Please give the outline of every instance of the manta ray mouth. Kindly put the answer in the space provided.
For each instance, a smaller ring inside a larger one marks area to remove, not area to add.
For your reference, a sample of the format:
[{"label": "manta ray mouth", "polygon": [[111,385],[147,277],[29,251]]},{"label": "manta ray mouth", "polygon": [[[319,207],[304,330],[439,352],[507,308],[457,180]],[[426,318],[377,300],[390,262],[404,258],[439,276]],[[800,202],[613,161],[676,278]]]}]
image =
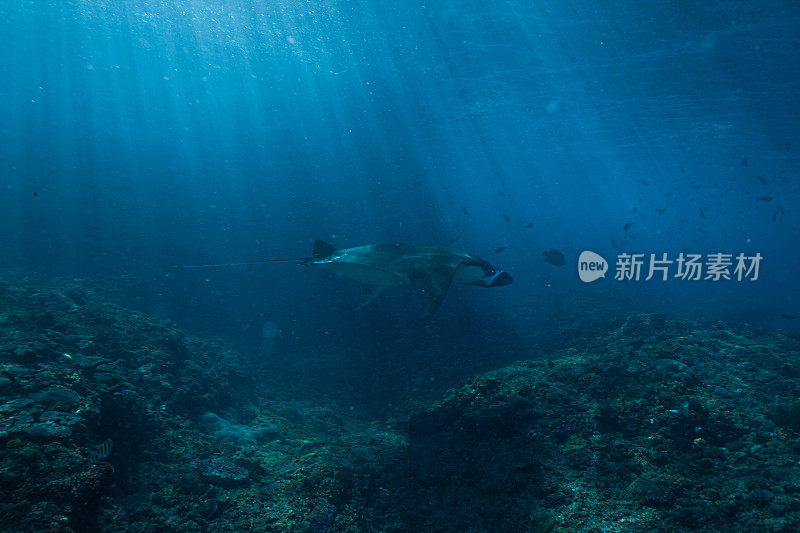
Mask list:
[{"label": "manta ray mouth", "polygon": [[513,277],[505,271],[499,271],[490,282],[489,287],[494,287],[510,285],[513,281]]}]

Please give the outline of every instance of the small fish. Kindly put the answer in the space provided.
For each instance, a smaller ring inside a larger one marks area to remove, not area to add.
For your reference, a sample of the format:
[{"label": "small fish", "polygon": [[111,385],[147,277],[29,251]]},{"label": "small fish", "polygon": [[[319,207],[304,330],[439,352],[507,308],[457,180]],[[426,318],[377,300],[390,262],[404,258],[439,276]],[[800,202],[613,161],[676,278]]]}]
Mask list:
[{"label": "small fish", "polygon": [[503,215],[503,216],[506,222],[510,222],[510,219],[508,215],[504,214]]},{"label": "small fish", "polygon": [[777,217],[779,213],[777,210],[776,212],[774,212],[772,217],[772,221],[775,222],[777,221]]},{"label": "small fish", "polygon": [[757,200],[761,201],[768,202],[772,201],[773,198],[770,196],[761,196],[763,197],[758,197]]},{"label": "small fish", "polygon": [[788,140],[786,140],[785,143],[785,149],[787,152],[791,151],[791,146]]},{"label": "small fish", "polygon": [[533,223],[529,223],[525,225],[524,228],[529,229],[534,227],[534,225]]},{"label": "small fish", "polygon": [[682,174],[685,173],[685,167],[682,163],[680,166],[680,170]]},{"label": "small fish", "polygon": [[646,180],[642,179],[640,179],[639,182],[646,186],[650,185],[649,184]]},{"label": "small fish", "polygon": [[500,190],[498,190],[498,194],[502,197],[505,197],[506,196],[504,192]]},{"label": "small fish", "polygon": [[690,187],[695,190],[698,190],[702,187],[698,186],[700,185],[692,184]]},{"label": "small fish", "polygon": [[781,314],[781,317],[785,319],[793,319],[795,318],[791,315],[785,314]]},{"label": "small fish", "polygon": [[506,250],[509,247],[505,246],[502,246],[498,247],[493,251],[497,254],[499,254]]},{"label": "small fish", "polygon": [[449,239],[449,242],[452,243],[453,243],[459,240],[463,235],[463,233],[460,233],[459,235],[453,238]]},{"label": "small fish", "polygon": [[469,214],[467,208],[462,205],[462,207],[461,205],[464,215],[468,215]]},{"label": "small fish", "polygon": [[699,209],[700,214],[703,219],[706,219],[707,217],[703,209]]},{"label": "small fish", "polygon": [[745,167],[748,167],[749,165],[749,158],[747,157],[743,157],[741,160],[741,165]]},{"label": "small fish", "polygon": [[614,237],[612,237],[611,240],[612,247],[615,249],[617,249],[617,245]]},{"label": "small fish", "polygon": [[635,224],[635,222],[629,222],[625,224],[623,229],[626,231],[630,229],[633,224]]},{"label": "small fish", "polygon": [[632,212],[635,213],[637,212],[638,206],[634,206]]},{"label": "small fish", "polygon": [[550,250],[543,252],[544,261],[555,266],[562,266],[566,263],[564,254],[559,251],[551,248]]},{"label": "small fish", "polygon": [[662,208],[656,208],[656,210],[660,216],[662,214],[666,211],[666,207]]},{"label": "small fish", "polygon": [[455,225],[451,228],[453,229],[457,229],[460,225],[461,222],[459,221],[455,223]]},{"label": "small fish", "polygon": [[102,442],[96,445],[90,446],[88,450],[89,457],[95,460],[99,460],[106,459],[110,455],[113,448],[113,441],[111,438],[107,438]]},{"label": "small fish", "polygon": [[757,175],[755,177],[760,180],[762,184],[767,184],[767,181],[763,176]]},{"label": "small fish", "polygon": [[646,220],[646,216],[642,213],[640,211],[639,215],[642,220]]}]

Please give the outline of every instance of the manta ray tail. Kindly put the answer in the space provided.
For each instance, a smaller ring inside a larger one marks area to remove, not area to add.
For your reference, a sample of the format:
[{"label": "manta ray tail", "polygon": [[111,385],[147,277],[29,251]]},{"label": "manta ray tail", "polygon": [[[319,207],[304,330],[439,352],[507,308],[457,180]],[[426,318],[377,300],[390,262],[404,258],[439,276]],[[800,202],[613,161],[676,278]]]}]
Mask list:
[{"label": "manta ray tail", "polygon": [[316,260],[326,258],[333,254],[336,250],[333,246],[317,239],[314,246],[312,257],[288,258],[281,258],[245,261],[225,263],[209,264],[177,265],[171,265],[170,268],[211,268],[248,265],[266,263],[289,262],[297,262],[299,266],[304,266]]}]

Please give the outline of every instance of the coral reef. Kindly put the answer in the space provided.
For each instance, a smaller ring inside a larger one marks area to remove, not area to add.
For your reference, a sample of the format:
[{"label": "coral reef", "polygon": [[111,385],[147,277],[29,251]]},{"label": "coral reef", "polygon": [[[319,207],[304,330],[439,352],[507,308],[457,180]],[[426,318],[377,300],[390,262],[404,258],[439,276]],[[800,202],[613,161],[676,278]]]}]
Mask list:
[{"label": "coral reef", "polygon": [[[791,408],[776,406],[776,400],[798,394],[793,372],[800,360],[800,338],[750,327],[672,319],[657,315],[636,315],[588,344],[566,348],[560,356],[542,361],[525,361],[482,375],[407,418],[410,441],[407,461],[393,475],[429,489],[422,492],[403,491],[405,509],[428,510],[408,522],[415,527],[431,530],[464,529],[537,530],[542,529],[617,530],[751,530],[758,524],[769,524],[770,531],[793,530],[800,524],[798,465],[800,445]],[[462,501],[481,501],[484,505],[448,512]]]},{"label": "coral reef", "polygon": [[[236,353],[219,343],[186,338],[174,324],[161,322],[105,302],[77,284],[64,288],[20,286],[0,282],[0,492],[0,508],[0,524],[16,524],[17,530],[85,531],[97,528],[103,496],[134,475],[142,462],[170,451],[163,441],[183,424],[178,418],[198,415],[208,408],[240,403],[251,386]],[[104,460],[98,460],[93,445],[113,437],[114,445]]]},{"label": "coral reef", "polygon": [[291,394],[285,379],[254,378],[239,352],[222,342],[186,336],[176,326],[104,301],[86,281],[57,286],[0,283],[0,531],[311,531],[664,531],[797,530],[800,526],[800,386],[800,338],[796,335],[747,326],[634,313],[591,324],[591,334],[574,336],[572,321],[561,339],[519,341],[518,362],[481,373],[448,390],[420,389],[420,379],[392,376],[396,390],[405,390],[406,402],[392,407],[390,420],[359,415],[343,388],[304,383],[320,391],[313,401]]}]

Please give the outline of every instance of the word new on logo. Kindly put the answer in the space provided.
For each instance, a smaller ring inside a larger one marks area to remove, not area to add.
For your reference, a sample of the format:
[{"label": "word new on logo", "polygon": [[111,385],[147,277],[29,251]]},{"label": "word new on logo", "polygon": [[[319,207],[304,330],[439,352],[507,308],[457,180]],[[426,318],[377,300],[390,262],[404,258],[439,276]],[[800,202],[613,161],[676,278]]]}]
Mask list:
[{"label": "word new on logo", "polygon": [[586,250],[581,253],[578,260],[578,270],[581,281],[588,283],[604,277],[608,269],[608,263],[604,258],[595,252]]}]

